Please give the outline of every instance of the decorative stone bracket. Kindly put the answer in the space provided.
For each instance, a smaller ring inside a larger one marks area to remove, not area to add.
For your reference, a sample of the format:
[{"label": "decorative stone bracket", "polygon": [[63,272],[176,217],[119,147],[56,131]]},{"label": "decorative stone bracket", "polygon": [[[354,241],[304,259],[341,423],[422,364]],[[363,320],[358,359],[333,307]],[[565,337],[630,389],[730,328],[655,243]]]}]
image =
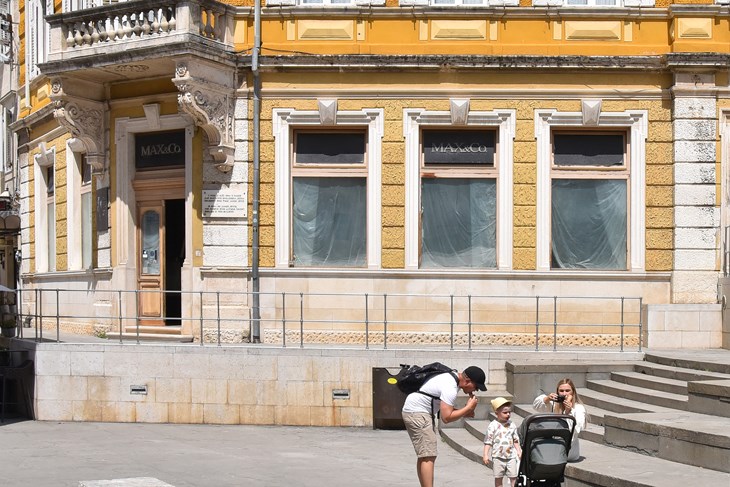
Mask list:
[{"label": "decorative stone bracket", "polygon": [[59,123],[70,131],[74,138],[78,139],[83,145],[82,151],[86,153],[87,162],[91,165],[93,175],[103,179],[108,175],[105,153],[104,137],[105,105],[101,102],[70,95],[65,92],[63,85],[64,81],[60,78],[52,79],[51,98],[54,109],[54,116]]},{"label": "decorative stone bracket", "polygon": [[[208,137],[209,145],[208,151],[216,162],[216,168],[222,172],[228,172],[233,168],[234,158],[234,141],[233,130],[235,93],[232,85],[233,73],[226,77],[225,71],[219,66],[211,67],[200,62],[187,60],[177,63],[175,77],[172,81],[178,88],[178,105],[181,111],[191,116],[194,120],[196,125],[202,128]],[[199,73],[199,76],[193,76],[190,72]],[[219,79],[211,79],[214,75]]]}]

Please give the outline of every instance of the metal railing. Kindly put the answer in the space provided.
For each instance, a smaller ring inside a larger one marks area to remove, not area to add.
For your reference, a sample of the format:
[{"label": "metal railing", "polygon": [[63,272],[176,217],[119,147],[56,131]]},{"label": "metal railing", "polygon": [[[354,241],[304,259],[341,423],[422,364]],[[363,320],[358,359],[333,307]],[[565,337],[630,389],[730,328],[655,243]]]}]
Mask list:
[{"label": "metal railing", "polygon": [[723,276],[726,277],[730,276],[730,226],[724,226],[723,252],[722,267]]},{"label": "metal railing", "polygon": [[[642,319],[641,313],[642,299],[634,297],[541,296],[496,296],[453,294],[328,293],[281,292],[277,293],[259,293],[261,342],[283,347],[321,345],[353,346],[368,349],[408,348],[436,346],[450,349],[521,348],[543,350],[594,348],[641,351]],[[180,332],[201,346],[249,343],[254,325],[248,306],[253,293],[122,290],[93,291],[85,290],[34,289],[18,291],[18,322],[23,324],[18,333],[24,338],[61,341],[61,332],[74,332],[74,327],[97,327],[98,335],[112,337],[120,343],[140,343],[150,329],[144,326],[153,322],[178,324]],[[163,299],[176,294],[181,304],[181,315],[153,318],[139,315],[140,302],[146,299]],[[156,327],[160,332],[169,328]]]}]

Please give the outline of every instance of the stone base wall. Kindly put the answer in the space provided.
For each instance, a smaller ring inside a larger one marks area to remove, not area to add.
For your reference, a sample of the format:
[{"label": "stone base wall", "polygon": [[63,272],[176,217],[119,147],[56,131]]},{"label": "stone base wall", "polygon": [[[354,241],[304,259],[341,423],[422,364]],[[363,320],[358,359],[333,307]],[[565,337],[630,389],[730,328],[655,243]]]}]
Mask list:
[{"label": "stone base wall", "polygon": [[645,347],[655,349],[680,348],[699,349],[722,348],[723,341],[722,304],[673,304],[669,305],[644,305],[642,322],[645,323],[642,340]]},{"label": "stone base wall", "polygon": [[[608,363],[642,359],[643,354],[636,352],[577,351],[567,352],[504,351],[384,350],[357,350],[328,347],[298,349],[255,345],[230,346],[168,345],[101,343],[68,344],[0,339],[0,344],[24,349],[35,364],[34,407],[37,420],[44,421],[77,421],[339,426],[373,426],[373,367],[386,367],[396,372],[400,363],[419,364],[440,361],[460,370],[474,364],[482,367],[487,375],[489,392],[480,394],[485,402],[491,395],[504,393],[507,383],[505,362],[522,358],[542,358],[546,361],[600,361]],[[333,394],[345,390],[348,395]]]}]

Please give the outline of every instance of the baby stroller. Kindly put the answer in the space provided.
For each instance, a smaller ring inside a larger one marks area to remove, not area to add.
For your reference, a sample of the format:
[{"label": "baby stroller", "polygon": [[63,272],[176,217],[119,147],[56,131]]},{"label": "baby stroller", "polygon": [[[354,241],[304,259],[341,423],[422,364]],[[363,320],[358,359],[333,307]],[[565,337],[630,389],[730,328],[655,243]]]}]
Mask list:
[{"label": "baby stroller", "polygon": [[516,487],[559,487],[564,479],[564,472],[576,423],[575,418],[569,415],[557,414],[533,414],[524,419],[518,431],[523,454],[520,462]]}]

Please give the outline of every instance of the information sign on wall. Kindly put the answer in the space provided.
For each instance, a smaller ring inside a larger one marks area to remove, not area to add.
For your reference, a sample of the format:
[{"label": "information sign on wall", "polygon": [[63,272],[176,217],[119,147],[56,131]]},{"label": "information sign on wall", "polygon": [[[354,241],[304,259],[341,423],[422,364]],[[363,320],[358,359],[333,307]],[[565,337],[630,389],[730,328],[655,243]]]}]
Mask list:
[{"label": "information sign on wall", "polygon": [[202,217],[216,217],[247,218],[247,201],[246,190],[242,188],[223,188],[212,190],[203,190],[203,194]]},{"label": "information sign on wall", "polygon": [[97,189],[96,206],[96,218],[97,230],[101,232],[108,230],[108,213],[109,191],[109,187]]}]

